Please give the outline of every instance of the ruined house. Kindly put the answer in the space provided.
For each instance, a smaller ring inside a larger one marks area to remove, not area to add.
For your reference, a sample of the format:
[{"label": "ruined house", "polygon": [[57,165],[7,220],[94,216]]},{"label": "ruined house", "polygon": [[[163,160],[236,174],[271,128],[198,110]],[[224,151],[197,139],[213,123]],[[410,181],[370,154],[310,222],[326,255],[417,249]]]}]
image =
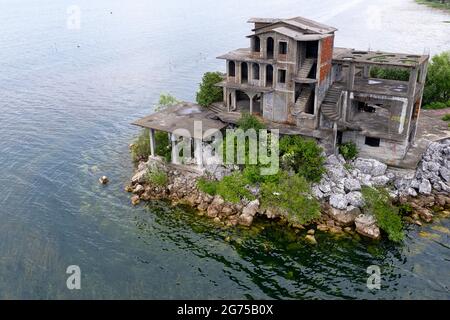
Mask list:
[{"label": "ruined house", "polygon": [[[400,165],[408,150],[414,143],[417,127],[429,56],[361,50],[334,47],[335,28],[299,16],[291,19],[251,18],[248,22],[253,24],[252,33],[248,36],[250,47],[232,51],[218,57],[226,62],[226,77],[217,85],[223,88],[223,102],[213,104],[209,110],[209,118],[226,123],[236,123],[243,111],[262,117],[269,129],[278,129],[281,134],[297,134],[315,138],[323,145],[328,153],[335,152],[338,144],[352,141],[358,146],[360,156],[375,158],[394,165]],[[400,81],[371,78],[371,71],[374,67],[403,69],[408,71],[409,77],[408,81]],[[135,122],[140,126],[165,130],[153,124],[151,116]],[[217,115],[211,118],[210,111],[214,111]]]}]

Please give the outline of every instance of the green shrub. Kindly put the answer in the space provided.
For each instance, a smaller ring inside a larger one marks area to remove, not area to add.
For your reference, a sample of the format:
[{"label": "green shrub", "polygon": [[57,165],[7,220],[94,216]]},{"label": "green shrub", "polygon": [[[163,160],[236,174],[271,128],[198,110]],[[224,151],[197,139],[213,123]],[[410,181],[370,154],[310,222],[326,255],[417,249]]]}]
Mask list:
[{"label": "green shrub", "polygon": [[150,143],[149,130],[147,129],[143,129],[139,135],[134,141],[132,145],[131,150],[132,159],[134,162],[138,162],[142,160],[146,161],[148,158],[150,154]]},{"label": "green shrub", "polygon": [[308,180],[314,182],[319,182],[325,170],[324,165],[325,158],[322,154],[322,149],[315,140],[301,137],[302,136],[286,136],[280,139],[280,143],[279,146],[282,165],[287,169],[292,168],[297,173],[303,176]]},{"label": "green shrub", "polygon": [[[424,90],[423,101],[424,108],[431,108],[446,105],[450,107],[450,51],[447,51],[433,57],[429,66],[427,76],[426,82]],[[439,102],[444,104],[433,104],[433,102]]]},{"label": "green shrub", "polygon": [[158,112],[163,110],[171,106],[178,104],[179,102],[175,97],[169,94],[160,94],[160,96],[158,104],[155,108],[155,111]]},{"label": "green shrub", "polygon": [[303,176],[297,175],[289,176],[284,172],[280,177],[279,182],[266,182],[261,185],[261,206],[264,208],[280,208],[286,212],[290,221],[301,224],[305,224],[319,217],[320,217],[320,204],[315,198],[311,196],[311,192],[310,185]]},{"label": "green shrub", "polygon": [[450,121],[450,114],[447,114],[443,116],[442,119],[444,121]]},{"label": "green shrub", "polygon": [[241,118],[238,120],[237,124],[238,128],[244,130],[255,129],[257,133],[259,130],[264,129],[266,128],[264,124],[256,117],[246,112],[241,114]]},{"label": "green shrub", "polygon": [[381,79],[394,80],[404,81],[408,81],[409,79],[410,72],[407,70],[399,68],[387,68],[379,67],[375,66],[370,69],[370,77]]},{"label": "green shrub", "polygon": [[214,85],[223,80],[222,74],[218,72],[206,72],[203,77],[199,89],[196,96],[196,100],[198,104],[202,106],[207,107],[213,103],[223,100],[223,89]]},{"label": "green shrub", "polygon": [[168,133],[160,131],[156,131],[155,134],[155,143],[156,147],[155,151],[156,155],[163,157],[167,162],[171,162],[171,152],[172,150],[171,143],[169,140]]},{"label": "green shrub", "polygon": [[340,153],[344,158],[346,160],[350,160],[356,158],[358,154],[358,151],[356,145],[352,142],[348,142],[343,144],[342,143],[339,147],[339,151]]},{"label": "green shrub", "polygon": [[167,185],[168,181],[168,177],[166,173],[163,171],[159,170],[155,170],[153,171],[149,171],[147,174],[147,182],[156,186],[162,187]]},{"label": "green shrub", "polygon": [[398,205],[399,213],[399,214],[403,216],[404,215],[409,215],[413,212],[413,208],[412,207],[409,203],[406,203]]},{"label": "green shrub", "polygon": [[219,181],[216,187],[216,194],[220,195],[226,201],[236,203],[240,202],[241,199],[245,198],[249,200],[256,199],[246,187],[250,183],[243,177],[242,172],[236,171],[229,176],[225,176],[221,181]]},{"label": "green shrub", "polygon": [[447,102],[432,102],[428,104],[423,106],[424,109],[432,109],[432,110],[448,108],[450,107],[450,100]]},{"label": "green shrub", "polygon": [[404,235],[401,217],[398,208],[393,205],[388,192],[386,189],[377,189],[366,186],[362,188],[362,192],[365,203],[365,208],[375,216],[379,227],[387,233],[390,240],[395,242],[399,242],[404,239]]},{"label": "green shrub", "polygon": [[216,195],[217,190],[217,186],[218,182],[216,181],[208,180],[202,177],[197,182],[197,186],[199,190],[210,195]]}]

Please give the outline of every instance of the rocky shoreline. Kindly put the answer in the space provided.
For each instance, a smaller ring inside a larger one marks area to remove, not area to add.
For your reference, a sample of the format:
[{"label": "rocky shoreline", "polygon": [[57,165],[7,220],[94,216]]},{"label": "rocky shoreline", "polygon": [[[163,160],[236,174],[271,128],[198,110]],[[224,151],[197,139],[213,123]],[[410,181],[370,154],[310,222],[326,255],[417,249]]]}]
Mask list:
[{"label": "rocky shoreline", "polygon": [[[448,210],[450,206],[450,139],[434,142],[429,145],[416,171],[389,168],[378,160],[358,158],[352,161],[347,161],[340,155],[328,155],[325,165],[326,171],[320,182],[312,185],[312,195],[321,202],[321,217],[311,223],[305,239],[312,243],[316,243],[314,236],[314,225],[317,230],[335,233],[356,233],[372,239],[379,239],[381,235],[380,229],[374,216],[364,208],[364,201],[361,191],[362,186],[386,187],[396,204],[408,204],[413,210],[403,220],[420,225],[424,222],[428,223],[432,221],[434,212]],[[226,202],[220,195],[212,196],[197,189],[197,180],[203,175],[196,172],[187,171],[167,164],[159,158],[149,158],[148,162],[141,162],[126,191],[133,193],[131,200],[134,206],[141,201],[148,201],[160,199],[170,200],[173,204],[187,204],[198,210],[199,215],[204,215],[223,225],[230,226],[240,225],[250,226],[257,215],[263,216],[269,219],[276,219],[293,227],[303,229],[307,227],[290,222],[286,216],[276,208],[262,209],[258,198],[259,188],[248,188],[257,197],[254,201],[243,200],[239,203]],[[218,179],[238,168],[214,165],[205,167],[205,175]],[[167,183],[162,186],[149,183],[147,177],[149,170],[163,171],[167,176]]]}]

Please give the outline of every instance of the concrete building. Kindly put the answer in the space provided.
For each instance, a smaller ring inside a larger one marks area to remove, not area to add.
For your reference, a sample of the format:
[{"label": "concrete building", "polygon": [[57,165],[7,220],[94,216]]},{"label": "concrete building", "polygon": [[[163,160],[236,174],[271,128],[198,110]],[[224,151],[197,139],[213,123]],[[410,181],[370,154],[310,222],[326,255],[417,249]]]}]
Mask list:
[{"label": "concrete building", "polygon": [[[300,17],[290,19],[252,18],[248,22],[253,24],[252,34],[248,36],[251,47],[234,50],[217,58],[226,60],[227,78],[218,85],[223,87],[224,97],[223,105],[225,111],[220,111],[221,104],[214,105],[221,119],[228,122],[233,122],[239,117],[237,113],[248,112],[262,117],[270,127],[279,129],[282,134],[299,134],[319,139],[329,152],[333,152],[339,143],[350,141],[356,142],[361,155],[376,158],[392,164],[402,160],[415,138],[429,56],[358,50],[334,47],[335,28]],[[371,78],[371,71],[373,67],[402,69],[408,72],[410,78],[406,81],[399,81]]]},{"label": "concrete building", "polygon": [[[334,47],[335,28],[300,17],[287,19],[251,18],[248,22],[253,24],[252,34],[248,35],[249,47],[235,50],[218,57],[226,62],[226,77],[217,85],[223,88],[223,101],[212,105],[207,110],[196,105],[196,117],[206,121],[220,130],[225,124],[237,122],[244,111],[262,118],[269,129],[278,129],[280,134],[301,135],[315,138],[323,145],[328,153],[336,152],[338,144],[352,141],[358,146],[360,156],[374,158],[395,166],[415,166],[420,158],[420,149],[414,150],[412,156],[405,157],[415,141],[429,56],[358,50]],[[169,114],[155,114],[137,121],[133,124],[148,128],[166,131],[171,135],[177,128],[192,122],[192,104],[181,104],[175,109],[177,121],[168,123]],[[405,70],[406,81],[387,80],[371,77],[374,68]]]}]

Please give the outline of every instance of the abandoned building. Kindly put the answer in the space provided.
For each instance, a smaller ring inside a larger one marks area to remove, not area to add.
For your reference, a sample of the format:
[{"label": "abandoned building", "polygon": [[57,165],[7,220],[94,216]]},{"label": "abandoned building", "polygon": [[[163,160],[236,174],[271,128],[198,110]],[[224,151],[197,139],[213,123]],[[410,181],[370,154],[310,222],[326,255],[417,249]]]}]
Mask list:
[{"label": "abandoned building", "polygon": [[[408,151],[415,141],[429,56],[358,50],[334,47],[335,28],[300,17],[290,19],[252,18],[248,22],[253,24],[252,33],[248,36],[250,47],[232,51],[218,57],[226,62],[226,77],[217,85],[223,88],[223,102],[215,103],[205,112],[205,118],[216,124],[236,123],[244,111],[262,118],[269,129],[278,129],[281,134],[297,134],[318,139],[328,153],[335,152],[340,143],[352,141],[358,146],[360,156],[378,159],[392,165],[401,165]],[[407,70],[410,78],[405,81],[389,80],[370,77],[372,68],[393,68]],[[158,123],[158,114],[153,114],[134,123],[139,126],[172,132],[174,128],[165,128]],[[189,103],[185,108],[193,108]],[[218,130],[224,126],[218,125]]]}]

